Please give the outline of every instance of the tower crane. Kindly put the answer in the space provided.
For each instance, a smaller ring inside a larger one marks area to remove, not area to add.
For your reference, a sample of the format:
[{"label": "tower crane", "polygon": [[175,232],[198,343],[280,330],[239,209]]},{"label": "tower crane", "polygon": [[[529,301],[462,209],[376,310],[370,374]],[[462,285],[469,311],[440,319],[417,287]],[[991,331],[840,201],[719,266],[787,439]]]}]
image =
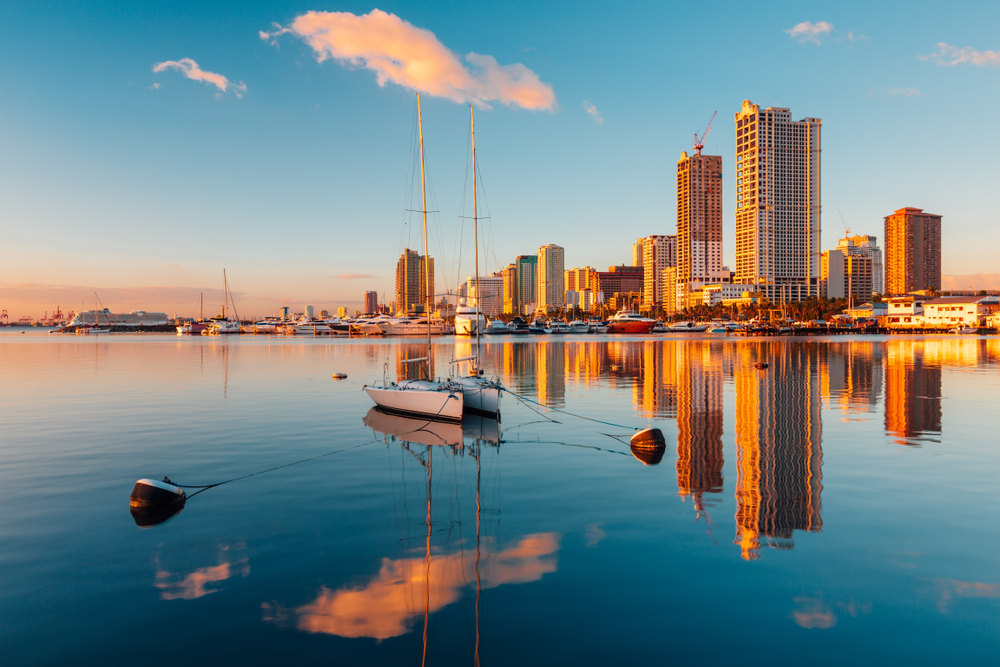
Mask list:
[{"label": "tower crane", "polygon": [[838,214],[840,217],[845,228],[845,238],[849,238],[851,234],[851,229],[846,224],[846,222],[843,217],[838,207]]},{"label": "tower crane", "polygon": [[694,136],[694,145],[695,155],[699,156],[701,155],[705,140],[710,132],[712,123],[717,114],[716,110],[708,123],[704,132],[700,138],[696,132]]}]

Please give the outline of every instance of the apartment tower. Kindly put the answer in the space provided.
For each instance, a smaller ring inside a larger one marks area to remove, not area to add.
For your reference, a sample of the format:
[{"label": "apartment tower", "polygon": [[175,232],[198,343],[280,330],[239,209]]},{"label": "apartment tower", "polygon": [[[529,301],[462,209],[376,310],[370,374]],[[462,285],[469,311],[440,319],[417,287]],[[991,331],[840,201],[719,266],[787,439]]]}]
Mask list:
[{"label": "apartment tower", "polygon": [[762,108],[746,99],[740,112],[735,115],[737,146],[736,272],[733,283],[756,285],[758,290],[771,300],[801,300],[820,293],[821,177],[821,119],[809,118],[794,122],[788,108]]},{"label": "apartment tower", "polygon": [[906,207],[885,218],[885,252],[886,294],[901,295],[930,288],[941,290],[941,215],[925,213],[922,209]]},{"label": "apartment tower", "polygon": [[690,292],[700,290],[705,284],[721,282],[722,267],[722,156],[690,155],[683,151],[677,165],[677,241],[676,264],[677,270],[676,307],[682,308],[687,305],[687,296]]},{"label": "apartment tower", "polygon": [[538,249],[537,285],[537,309],[547,313],[563,307],[564,303],[564,249],[560,246],[553,244],[549,244]]},{"label": "apartment tower", "polygon": [[[434,259],[420,255],[415,251],[406,248],[397,262],[395,288],[395,306],[397,311],[409,313],[423,312],[429,294],[433,296],[434,292]],[[429,262],[429,266],[425,271],[425,262]],[[429,272],[429,286],[426,277]]]},{"label": "apartment tower", "polygon": [[838,249],[847,256],[861,256],[870,258],[872,265],[872,293],[883,294],[885,287],[882,249],[878,246],[877,237],[869,235],[854,235],[838,241]]},{"label": "apartment tower", "polygon": [[537,271],[538,259],[537,255],[517,256],[515,261],[516,271],[517,297],[516,310],[517,314],[527,314],[528,310],[533,310],[537,297]]},{"label": "apartment tower", "polygon": [[643,261],[642,265],[644,273],[642,310],[652,310],[663,306],[663,294],[662,285],[663,269],[677,266],[677,235],[652,235],[642,239],[643,253]]},{"label": "apartment tower", "polygon": [[364,295],[364,314],[374,314],[378,312],[378,295],[376,291],[366,291]]}]

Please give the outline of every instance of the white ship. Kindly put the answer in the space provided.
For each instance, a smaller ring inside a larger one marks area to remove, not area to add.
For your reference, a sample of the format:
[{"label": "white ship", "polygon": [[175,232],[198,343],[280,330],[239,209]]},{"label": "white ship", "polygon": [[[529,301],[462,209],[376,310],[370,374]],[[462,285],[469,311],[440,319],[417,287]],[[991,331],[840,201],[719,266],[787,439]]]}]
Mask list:
[{"label": "white ship", "polygon": [[456,308],[455,323],[455,335],[462,336],[473,336],[484,331],[486,325],[486,319],[484,315],[478,311],[477,307],[468,305],[461,304]]},{"label": "white ship", "polygon": [[68,326],[87,327],[97,326],[98,322],[103,327],[126,327],[137,328],[147,326],[157,326],[168,325],[172,322],[164,312],[149,312],[141,310],[136,310],[123,314],[112,313],[106,309],[97,311],[93,310],[77,313]]}]

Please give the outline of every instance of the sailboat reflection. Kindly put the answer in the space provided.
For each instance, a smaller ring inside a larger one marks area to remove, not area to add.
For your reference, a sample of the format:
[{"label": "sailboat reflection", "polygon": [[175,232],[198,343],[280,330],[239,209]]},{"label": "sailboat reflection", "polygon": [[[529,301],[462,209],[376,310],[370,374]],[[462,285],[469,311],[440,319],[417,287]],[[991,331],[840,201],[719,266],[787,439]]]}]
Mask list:
[{"label": "sailboat reflection", "polygon": [[[360,586],[349,586],[334,590],[323,587],[312,601],[296,609],[299,630],[356,638],[388,639],[411,633],[422,615],[423,637],[422,662],[427,660],[429,616],[462,599],[475,581],[475,664],[479,664],[480,632],[480,605],[482,592],[502,585],[533,582],[556,570],[561,534],[552,532],[525,535],[501,548],[493,538],[482,538],[481,457],[489,450],[499,451],[500,429],[496,421],[484,418],[464,419],[461,426],[388,414],[372,409],[363,420],[367,426],[399,443],[426,471],[426,528],[422,555],[411,555],[396,559],[383,558],[378,574]],[[463,542],[457,550],[446,551],[432,546],[434,522],[432,516],[433,460],[435,452],[447,455],[470,455],[476,460],[476,523],[475,556],[471,559]]]}]

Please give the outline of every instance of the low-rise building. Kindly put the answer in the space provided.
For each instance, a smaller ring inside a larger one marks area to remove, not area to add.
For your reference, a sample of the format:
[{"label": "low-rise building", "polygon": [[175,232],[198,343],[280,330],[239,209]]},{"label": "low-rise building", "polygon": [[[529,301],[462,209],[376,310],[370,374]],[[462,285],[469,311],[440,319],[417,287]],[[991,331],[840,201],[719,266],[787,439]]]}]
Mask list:
[{"label": "low-rise building", "polygon": [[923,296],[910,294],[891,298],[886,301],[888,305],[885,324],[891,327],[915,327],[922,326],[923,304],[927,299]]},{"label": "low-rise building", "polygon": [[747,293],[756,292],[756,286],[747,284],[719,283],[704,286],[701,292],[702,300],[703,305],[712,306],[722,303],[726,300],[741,299],[745,297]]},{"label": "low-rise building", "polygon": [[951,296],[932,299],[924,302],[923,324],[927,327],[949,328],[958,326],[981,327],[986,326],[986,321],[989,316],[1000,311],[1000,298],[993,296]]},{"label": "low-rise building", "polygon": [[852,318],[857,320],[866,319],[875,319],[886,316],[888,312],[888,304],[883,302],[877,303],[866,303],[860,306],[856,306],[847,310],[847,315]]}]

